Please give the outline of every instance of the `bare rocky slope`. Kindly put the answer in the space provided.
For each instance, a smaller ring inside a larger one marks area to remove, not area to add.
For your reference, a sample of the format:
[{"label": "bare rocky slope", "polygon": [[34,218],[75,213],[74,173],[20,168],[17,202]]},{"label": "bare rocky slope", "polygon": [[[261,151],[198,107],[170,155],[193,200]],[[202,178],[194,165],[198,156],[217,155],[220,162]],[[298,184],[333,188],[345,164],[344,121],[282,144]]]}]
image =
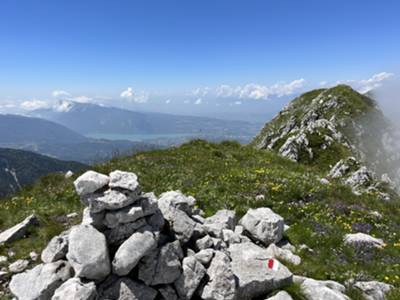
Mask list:
[{"label": "bare rocky slope", "polygon": [[333,88],[315,90],[304,94],[295,99],[272,120],[268,122],[252,143],[256,148],[272,150],[289,159],[297,162],[314,166],[327,171],[327,180],[340,179],[353,188],[357,192],[373,192],[380,193],[382,198],[389,199],[390,195],[384,192],[387,187],[392,188],[399,182],[399,160],[400,154],[396,152],[397,137],[393,126],[384,116],[376,102],[372,99],[355,91],[351,87],[344,85],[339,85]]}]

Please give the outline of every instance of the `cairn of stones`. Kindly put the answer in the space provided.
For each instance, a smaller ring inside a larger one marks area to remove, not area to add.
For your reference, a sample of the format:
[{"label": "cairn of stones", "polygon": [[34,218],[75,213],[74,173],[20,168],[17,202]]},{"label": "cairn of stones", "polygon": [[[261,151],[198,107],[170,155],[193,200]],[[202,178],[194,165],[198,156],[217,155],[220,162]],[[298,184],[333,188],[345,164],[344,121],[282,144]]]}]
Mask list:
[{"label": "cairn of stones", "polygon": [[300,258],[284,247],[275,246],[282,241],[284,229],[284,219],[268,208],[250,209],[238,223],[234,210],[222,210],[207,219],[201,210],[196,207],[196,200],[177,191],[164,192],[158,199],[153,193],[142,193],[137,177],[134,173],[115,171],[107,175],[89,170],[74,181],[76,190],[85,206],[81,223],[53,238],[41,254],[42,263],[23,273],[14,275],[10,283],[10,290],[17,299],[51,299],[55,300],[76,299],[135,299],[142,300],[165,299],[200,299],[215,300],[252,299],[265,296],[293,283],[293,274],[277,259],[282,258],[294,264],[300,264]]}]

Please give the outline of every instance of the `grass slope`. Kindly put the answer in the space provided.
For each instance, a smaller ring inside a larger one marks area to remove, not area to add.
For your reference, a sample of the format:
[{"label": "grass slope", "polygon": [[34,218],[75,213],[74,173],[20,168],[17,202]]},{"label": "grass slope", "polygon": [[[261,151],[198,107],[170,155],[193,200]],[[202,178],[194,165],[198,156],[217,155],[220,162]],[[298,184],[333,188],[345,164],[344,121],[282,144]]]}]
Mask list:
[{"label": "grass slope", "polygon": [[[319,184],[319,173],[314,169],[285,159],[269,151],[259,150],[232,142],[214,144],[201,141],[194,141],[177,148],[141,153],[131,157],[119,158],[95,167],[99,171],[105,173],[118,169],[137,173],[144,191],[154,191],[159,194],[165,191],[179,189],[197,199],[199,205],[209,215],[222,208],[234,209],[241,215],[250,207],[267,206],[283,216],[290,228],[286,233],[287,238],[299,249],[301,244],[307,244],[313,251],[304,250],[299,253],[303,260],[300,266],[288,266],[294,273],[320,279],[330,279],[342,282],[353,277],[365,280],[374,279],[396,285],[396,289],[388,299],[399,299],[400,277],[400,224],[399,199],[389,203],[378,201],[374,195],[355,196],[347,187],[338,184],[326,185]],[[0,256],[12,248],[17,253],[16,258],[25,257],[33,250],[40,252],[52,236],[72,224],[63,225],[60,221],[65,214],[75,211],[81,211],[82,207],[73,189],[73,179],[66,180],[62,176],[52,175],[44,178],[32,187],[25,189],[16,196],[0,202],[0,230],[7,228],[34,212],[40,217],[42,226],[33,229],[29,237],[7,246],[0,247]],[[346,233],[356,232],[362,227],[373,235],[383,239],[387,245],[385,249],[359,253],[343,245],[342,240]],[[303,299],[296,285],[288,288],[297,299]],[[266,200],[256,201],[255,195],[264,194]],[[383,218],[378,218],[370,213],[375,210],[379,211]],[[355,291],[349,291],[354,299],[359,299],[359,294]]]}]

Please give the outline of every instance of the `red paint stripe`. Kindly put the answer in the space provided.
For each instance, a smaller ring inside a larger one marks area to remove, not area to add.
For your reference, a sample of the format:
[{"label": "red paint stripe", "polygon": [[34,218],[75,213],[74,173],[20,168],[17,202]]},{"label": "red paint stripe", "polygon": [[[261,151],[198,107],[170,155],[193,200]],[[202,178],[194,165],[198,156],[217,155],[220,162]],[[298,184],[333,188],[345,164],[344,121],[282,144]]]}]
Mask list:
[{"label": "red paint stripe", "polygon": [[274,260],[273,259],[269,259],[268,262],[268,268],[273,269],[274,264]]}]

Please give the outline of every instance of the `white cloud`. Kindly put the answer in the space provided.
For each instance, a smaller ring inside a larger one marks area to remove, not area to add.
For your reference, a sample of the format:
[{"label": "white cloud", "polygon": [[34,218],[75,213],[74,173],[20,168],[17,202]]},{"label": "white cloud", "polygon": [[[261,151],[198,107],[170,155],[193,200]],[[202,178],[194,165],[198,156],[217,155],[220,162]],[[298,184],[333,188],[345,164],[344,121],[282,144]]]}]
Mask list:
[{"label": "white cloud", "polygon": [[55,90],[52,92],[52,96],[56,98],[63,97],[69,97],[70,95],[69,93],[63,90]]},{"label": "white cloud", "polygon": [[122,92],[121,91],[120,97],[125,99],[131,102],[140,103],[145,103],[148,101],[149,95],[143,91],[139,92],[140,93],[135,93],[131,87],[128,87],[127,89]]},{"label": "white cloud", "polygon": [[304,79],[298,79],[288,83],[277,83],[273,85],[269,86],[252,83],[247,84],[243,86],[239,86],[233,87],[229,85],[222,85],[218,87],[215,92],[217,97],[227,98],[228,97],[234,97],[242,99],[253,99],[258,100],[267,99],[272,96],[280,97],[293,94],[299,89],[303,88],[305,81]]},{"label": "white cloud", "polygon": [[202,104],[202,98],[198,98],[194,103],[195,105],[199,105]]},{"label": "white cloud", "polygon": [[165,102],[166,104],[170,104],[171,102],[170,98],[169,100],[168,98]]},{"label": "white cloud", "polygon": [[34,99],[32,100],[25,101],[20,104],[20,107],[25,110],[34,110],[48,108],[49,106],[49,105],[46,101]]},{"label": "white cloud", "polygon": [[237,105],[241,105],[243,103],[240,101],[235,101],[234,104]]},{"label": "white cloud", "polygon": [[382,73],[375,74],[370,78],[369,79],[361,80],[348,80],[347,83],[351,85],[361,93],[366,93],[372,90],[381,86],[383,82],[395,75],[392,73],[384,72],[380,72]]},{"label": "white cloud", "polygon": [[194,90],[192,92],[193,95],[199,97],[199,96],[203,96],[203,97],[209,94],[210,90],[210,88],[208,87],[200,87],[202,88],[197,88]]},{"label": "white cloud", "polygon": [[93,98],[85,96],[79,96],[75,97],[72,97],[68,99],[70,100],[81,103],[88,103],[92,101],[93,99]]}]

